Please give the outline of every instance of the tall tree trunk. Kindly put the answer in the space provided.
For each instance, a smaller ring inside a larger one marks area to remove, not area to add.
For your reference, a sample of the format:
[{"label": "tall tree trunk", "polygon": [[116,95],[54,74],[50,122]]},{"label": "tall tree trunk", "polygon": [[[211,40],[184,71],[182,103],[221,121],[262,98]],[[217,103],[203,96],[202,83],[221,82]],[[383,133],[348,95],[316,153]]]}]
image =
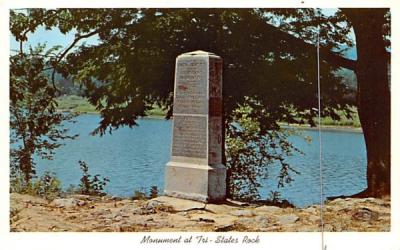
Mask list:
[{"label": "tall tree trunk", "polygon": [[383,39],[382,27],[384,22],[384,16],[387,10],[385,9],[345,9],[344,12],[353,26],[356,38],[357,56],[356,72],[358,87],[358,109],[361,125],[363,130],[367,153],[367,189],[354,196],[363,197],[371,196],[374,197],[382,197],[390,194],[390,171],[391,167],[390,162],[390,92],[388,80],[388,60]]}]

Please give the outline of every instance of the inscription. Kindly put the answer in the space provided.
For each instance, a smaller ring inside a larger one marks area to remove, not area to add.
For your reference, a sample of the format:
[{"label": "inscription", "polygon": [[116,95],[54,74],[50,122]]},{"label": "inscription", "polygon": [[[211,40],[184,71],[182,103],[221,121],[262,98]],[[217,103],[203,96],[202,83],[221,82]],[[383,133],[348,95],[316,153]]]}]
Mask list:
[{"label": "inscription", "polygon": [[215,97],[222,98],[222,60],[220,59],[210,59],[209,66],[209,75],[210,73],[209,80],[210,98]]},{"label": "inscription", "polygon": [[209,81],[209,92],[210,90],[209,97],[209,115],[212,116],[222,116],[222,77],[221,73],[222,71],[222,60],[218,59],[210,59],[209,72],[210,72]]},{"label": "inscription", "polygon": [[203,59],[179,58],[177,63],[177,67],[175,81],[176,88],[175,90],[174,113],[205,114],[207,113],[207,61]]},{"label": "inscription", "polygon": [[206,138],[207,132],[207,117],[179,116],[174,116],[173,138],[172,153],[173,156],[183,156],[188,157],[207,158],[207,143]]},{"label": "inscription", "polygon": [[215,164],[222,163],[222,118],[220,117],[210,117],[209,120],[209,164]]}]

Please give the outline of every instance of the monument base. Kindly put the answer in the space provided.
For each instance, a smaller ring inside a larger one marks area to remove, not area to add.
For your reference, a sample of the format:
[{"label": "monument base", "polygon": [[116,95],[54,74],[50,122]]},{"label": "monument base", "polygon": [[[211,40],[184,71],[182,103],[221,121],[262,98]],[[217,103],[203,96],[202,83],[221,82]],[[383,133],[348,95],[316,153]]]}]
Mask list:
[{"label": "monument base", "polygon": [[220,164],[209,166],[211,165],[205,165],[186,163],[171,161],[167,163],[166,170],[166,183],[164,193],[165,195],[174,197],[199,201],[207,203],[210,202],[216,202],[225,200],[226,196],[226,190],[225,186],[226,176],[226,169],[224,165]]}]

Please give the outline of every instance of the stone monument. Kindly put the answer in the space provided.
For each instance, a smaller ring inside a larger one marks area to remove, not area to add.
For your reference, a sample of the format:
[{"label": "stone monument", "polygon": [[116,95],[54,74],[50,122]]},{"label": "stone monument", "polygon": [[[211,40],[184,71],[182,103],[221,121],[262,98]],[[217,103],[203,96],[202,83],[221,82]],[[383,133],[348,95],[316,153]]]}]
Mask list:
[{"label": "stone monument", "polygon": [[223,137],[222,118],[222,58],[212,53],[201,51],[195,51],[179,55],[176,60],[174,92],[173,131],[171,158],[166,167],[166,176],[165,195],[205,202],[212,202],[224,200],[226,193],[226,169],[222,162]]}]

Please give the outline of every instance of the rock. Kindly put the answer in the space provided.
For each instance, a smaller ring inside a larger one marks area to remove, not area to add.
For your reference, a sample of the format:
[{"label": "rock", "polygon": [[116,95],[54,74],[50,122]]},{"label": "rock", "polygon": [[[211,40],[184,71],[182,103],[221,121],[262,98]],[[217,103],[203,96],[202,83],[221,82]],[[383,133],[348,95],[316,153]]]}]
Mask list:
[{"label": "rock", "polygon": [[236,222],[232,224],[228,224],[224,226],[219,226],[215,228],[215,232],[229,232],[234,231],[238,232],[249,231],[249,229],[244,225],[240,223]]},{"label": "rock", "polygon": [[269,219],[265,216],[259,215],[255,217],[254,220],[258,225],[263,226],[269,223]]},{"label": "rock", "polygon": [[249,206],[249,204],[245,202],[238,201],[229,199],[226,199],[226,202],[231,205],[244,207]]},{"label": "rock", "polygon": [[308,207],[303,210],[305,212],[314,214],[318,212],[320,210],[314,207]]},{"label": "rock", "polygon": [[205,218],[200,217],[198,221],[201,222],[214,223],[215,221],[213,219]]},{"label": "rock", "polygon": [[[167,197],[159,199],[147,200],[141,200],[137,202],[127,199],[121,201],[103,200],[92,201],[90,197],[80,196],[67,196],[67,198],[57,198],[51,203],[39,197],[16,194],[10,194],[10,231],[14,232],[23,231],[38,232],[49,231],[89,232],[98,231],[163,231],[210,231],[219,232],[228,231],[297,232],[319,232],[321,229],[319,213],[319,205],[293,209],[281,208],[267,204],[250,204],[246,208],[232,203],[214,204],[207,204]],[[390,221],[391,217],[390,200],[366,198],[364,199],[340,199],[328,203],[324,212],[325,231],[338,232],[349,231],[356,232],[375,231],[390,231]],[[182,212],[169,212],[169,205]],[[56,207],[73,207],[69,209],[60,209]],[[86,203],[82,210],[77,208]],[[114,203],[118,205],[117,208],[112,207]]]},{"label": "rock", "polygon": [[352,218],[353,218],[357,220],[367,221],[376,220],[378,219],[378,213],[374,212],[367,208],[360,208],[362,209],[357,209],[354,213],[353,211]]},{"label": "rock", "polygon": [[92,212],[89,213],[93,216],[100,216],[108,214],[110,214],[110,210],[106,209],[97,209]]},{"label": "rock", "polygon": [[10,201],[11,205],[15,205],[20,207],[22,208],[25,206],[21,203],[23,203],[31,205],[37,204],[38,205],[45,205],[48,203],[45,199],[35,196],[28,195],[16,193],[10,193]]},{"label": "rock", "polygon": [[242,217],[250,217],[255,215],[253,211],[251,210],[235,210],[231,212],[230,213],[230,214],[235,216]]},{"label": "rock", "polygon": [[164,196],[160,196],[150,200],[153,201],[159,202],[161,203],[165,206],[171,207],[173,211],[178,212],[193,210],[199,210],[204,209],[206,205],[204,203],[196,201],[180,199],[178,198]]},{"label": "rock", "polygon": [[328,205],[332,205],[333,204],[340,207],[354,207],[356,203],[359,203],[360,201],[360,199],[352,198],[347,198],[345,199],[339,198],[329,202]]},{"label": "rock", "polygon": [[60,199],[55,199],[51,202],[51,206],[52,205],[56,207],[63,208],[70,208],[78,206],[82,206],[86,204],[86,202],[84,201],[73,198],[58,198]]},{"label": "rock", "polygon": [[86,200],[88,201],[93,200],[92,196],[88,195],[78,194],[72,194],[74,195],[70,195],[69,198],[73,198],[81,200]]},{"label": "rock", "polygon": [[121,197],[113,196],[110,198],[114,201],[119,201],[123,200]]},{"label": "rock", "polygon": [[371,198],[365,198],[360,201],[362,202],[374,204],[381,206],[385,206],[385,201],[381,199]]},{"label": "rock", "polygon": [[282,211],[282,209],[278,207],[274,206],[267,206],[263,205],[263,206],[258,207],[253,210],[257,213],[275,213],[281,211]]},{"label": "rock", "polygon": [[308,216],[308,219],[311,221],[320,221],[321,219],[321,217],[316,215],[312,215]]},{"label": "rock", "polygon": [[155,200],[152,200],[148,201],[145,205],[146,209],[152,210],[153,209],[155,210],[161,203],[162,205],[162,202]]},{"label": "rock", "polygon": [[300,218],[296,215],[292,214],[288,214],[286,215],[282,215],[278,217],[278,222],[283,225],[291,224],[297,222],[299,219]]},{"label": "rock", "polygon": [[244,217],[245,218],[241,218],[236,221],[238,223],[242,225],[244,225],[248,227],[251,227],[255,222],[254,218]]},{"label": "rock", "polygon": [[207,211],[217,214],[227,214],[234,209],[230,206],[222,204],[206,204],[205,209]]},{"label": "rock", "polygon": [[121,215],[118,215],[114,217],[114,221],[121,221],[123,219]]},{"label": "rock", "polygon": [[235,224],[233,223],[230,224],[222,225],[215,227],[215,230],[213,231],[218,232],[224,232],[233,231],[235,227]]},{"label": "rock", "polygon": [[336,231],[334,227],[332,226],[334,225],[328,224],[324,224],[324,231],[328,232],[332,232]]},{"label": "rock", "polygon": [[155,213],[156,211],[151,209],[147,209],[144,207],[138,207],[140,208],[136,208],[132,210],[132,212],[133,214],[146,215]]}]

